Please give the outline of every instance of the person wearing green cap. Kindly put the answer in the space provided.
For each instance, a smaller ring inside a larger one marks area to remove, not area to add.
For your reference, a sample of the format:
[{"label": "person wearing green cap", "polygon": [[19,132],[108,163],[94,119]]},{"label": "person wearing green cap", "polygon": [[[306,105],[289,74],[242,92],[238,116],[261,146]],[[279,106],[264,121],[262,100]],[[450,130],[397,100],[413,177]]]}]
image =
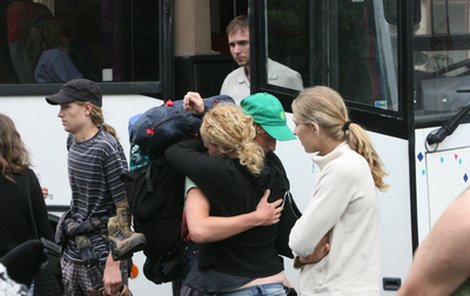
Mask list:
[{"label": "person wearing green cap", "polygon": [[256,93],[247,97],[241,101],[240,105],[245,114],[252,116],[255,124],[257,135],[255,139],[262,147],[266,154],[274,152],[276,147],[276,141],[287,141],[297,139],[287,125],[285,112],[279,100],[274,96],[268,93]]},{"label": "person wearing green cap", "polygon": [[[285,170],[281,161],[274,152],[276,148],[277,141],[287,141],[297,139],[287,125],[285,112],[279,100],[273,95],[266,93],[257,93],[247,97],[241,101],[240,105],[244,113],[252,117],[256,133],[255,140],[261,147],[265,154],[265,164],[274,175],[273,179],[278,183],[284,184],[284,190],[289,192],[289,181]],[[203,116],[205,110],[201,96],[196,92],[188,92],[184,98],[183,105],[187,110],[191,110],[196,116]],[[296,295],[294,289],[286,278],[285,283],[288,295]],[[188,194],[195,194],[194,190],[193,192]],[[286,247],[288,250],[287,242]]]},{"label": "person wearing green cap", "polygon": [[[275,152],[277,140],[282,141],[295,140],[296,137],[287,125],[285,112],[281,103],[276,97],[268,93],[256,93],[245,98],[241,101],[240,105],[244,113],[253,117],[253,121],[255,125],[257,135],[255,139],[258,144],[262,147],[265,153]],[[190,110],[197,116],[202,116],[205,111],[202,98],[198,92],[189,92],[184,96],[183,105],[185,109]]]},{"label": "person wearing green cap", "polygon": [[[191,296],[194,290],[210,294],[243,295],[263,295],[282,296],[286,295],[283,284],[285,280],[284,267],[280,260],[277,242],[279,227],[278,223],[282,209],[281,205],[285,191],[283,182],[273,177],[277,176],[266,168],[265,155],[262,148],[254,140],[256,133],[252,117],[244,113],[238,105],[221,103],[208,111],[203,118],[200,131],[202,141],[194,139],[177,143],[167,148],[165,154],[166,161],[182,174],[193,180],[197,187],[188,189],[185,210],[189,232],[192,241],[199,244],[199,255],[193,257],[190,271],[183,281],[183,289],[187,286],[191,287]],[[268,197],[276,211],[274,219],[267,224],[258,222],[254,223],[257,218],[252,214],[258,212],[261,196],[268,188],[272,194]],[[182,290],[182,295],[188,295],[186,290]],[[240,220],[244,215],[246,219]]]}]

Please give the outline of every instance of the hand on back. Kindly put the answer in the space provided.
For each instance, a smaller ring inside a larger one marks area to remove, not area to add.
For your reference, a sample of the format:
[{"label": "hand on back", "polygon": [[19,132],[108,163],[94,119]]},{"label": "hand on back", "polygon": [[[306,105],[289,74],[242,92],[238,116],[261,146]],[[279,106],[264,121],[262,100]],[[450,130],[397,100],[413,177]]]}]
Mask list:
[{"label": "hand on back", "polygon": [[263,226],[267,226],[272,225],[279,222],[283,207],[282,205],[283,199],[281,198],[271,203],[267,200],[270,194],[270,190],[268,188],[265,192],[259,203],[258,203],[256,211],[259,222],[259,225]]}]

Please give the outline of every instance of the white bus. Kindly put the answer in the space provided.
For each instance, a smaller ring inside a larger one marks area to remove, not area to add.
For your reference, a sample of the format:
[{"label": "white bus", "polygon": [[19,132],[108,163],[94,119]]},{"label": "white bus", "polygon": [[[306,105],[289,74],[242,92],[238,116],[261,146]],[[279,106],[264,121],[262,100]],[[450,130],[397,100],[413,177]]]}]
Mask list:
[{"label": "white bus", "polygon": [[[345,98],[353,120],[366,128],[388,172],[389,191],[379,194],[381,251],[381,295],[393,295],[406,278],[415,250],[446,206],[468,186],[470,174],[470,126],[468,118],[470,82],[470,0],[199,0],[195,1],[161,0],[117,1],[113,0],[38,0],[47,6],[63,26],[63,32],[68,41],[68,54],[84,77],[98,81],[104,90],[104,109],[106,121],[116,127],[125,149],[129,151],[127,125],[129,117],[169,99],[181,98],[187,90],[200,91],[204,97],[218,94],[223,78],[234,66],[226,44],[225,27],[233,16],[247,13],[250,23],[251,73],[251,92],[267,91],[279,97],[288,113],[297,90],[268,84],[266,62],[268,57],[284,64],[301,73],[305,87],[313,85],[328,85],[338,90]],[[22,78],[12,53],[16,46],[8,26],[0,25],[0,112],[12,116],[33,158],[34,169],[50,194],[46,202],[51,213],[56,215],[68,208],[70,195],[66,165],[66,135],[57,117],[58,110],[44,101],[45,95],[56,92],[61,82],[40,83]],[[301,210],[306,206],[314,185],[315,168],[298,141],[278,144],[278,154],[285,165],[291,184],[293,195]],[[129,282],[134,295],[172,295],[170,284],[156,285],[146,279],[142,273]],[[287,275],[293,284],[298,286],[297,273],[286,259]],[[3,1],[0,5],[0,22],[7,24],[7,4],[14,1]],[[143,253],[134,255],[136,265],[142,271]]]}]

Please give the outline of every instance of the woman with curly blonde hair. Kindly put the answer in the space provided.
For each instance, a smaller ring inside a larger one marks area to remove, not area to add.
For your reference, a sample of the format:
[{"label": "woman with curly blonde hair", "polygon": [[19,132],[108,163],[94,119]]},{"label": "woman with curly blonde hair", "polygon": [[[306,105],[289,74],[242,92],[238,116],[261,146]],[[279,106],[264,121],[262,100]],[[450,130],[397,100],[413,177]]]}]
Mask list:
[{"label": "woman with curly blonde hair", "polygon": [[215,108],[207,113],[202,123],[200,131],[206,146],[209,150],[209,154],[213,150],[215,155],[225,155],[231,158],[236,158],[240,159],[240,164],[247,167],[250,172],[254,175],[260,175],[264,162],[264,154],[262,149],[254,140],[256,133],[253,123],[252,117],[242,113],[239,107],[231,104],[228,104],[219,108]]},{"label": "woman with curly blonde hair", "polygon": [[295,265],[300,268],[300,292],[304,295],[379,295],[379,266],[377,190],[384,191],[388,186],[383,179],[386,175],[383,166],[364,129],[357,124],[350,121],[345,103],[337,92],[327,86],[316,86],[303,90],[292,104],[293,116],[296,127],[294,131],[307,153],[314,153],[312,159],[320,169],[315,189],[307,207],[291,231],[289,244],[296,256]]},{"label": "woman with curly blonde hair", "polygon": [[232,104],[221,104],[206,112],[200,130],[202,141],[196,140],[183,141],[166,149],[166,159],[173,167],[193,181],[197,188],[193,184],[188,190],[185,210],[189,232],[192,241],[199,245],[198,263],[191,264],[191,270],[183,282],[183,287],[189,286],[192,291],[191,295],[215,294],[222,293],[233,296],[238,295],[286,295],[282,284],[285,278],[275,242],[278,234],[278,224],[281,208],[277,208],[282,200],[280,195],[271,205],[275,209],[267,207],[268,219],[259,209],[263,199],[267,202],[268,194],[262,195],[271,185],[271,175],[265,164],[263,149],[255,141],[256,132],[252,117],[243,113],[239,106]]}]

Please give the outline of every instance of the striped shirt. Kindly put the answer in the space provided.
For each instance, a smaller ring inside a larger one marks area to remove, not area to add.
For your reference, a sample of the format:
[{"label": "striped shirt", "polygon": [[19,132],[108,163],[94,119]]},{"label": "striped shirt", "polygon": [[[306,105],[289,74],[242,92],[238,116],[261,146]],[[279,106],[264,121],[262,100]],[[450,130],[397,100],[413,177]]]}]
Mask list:
[{"label": "striped shirt", "polygon": [[[71,218],[80,223],[94,216],[102,216],[109,217],[115,215],[115,203],[125,199],[125,192],[124,185],[120,179],[120,175],[127,169],[127,161],[122,147],[113,136],[101,128],[97,134],[90,139],[82,142],[73,142],[69,149],[68,158],[68,171],[72,194],[71,207]],[[108,256],[109,250],[106,239],[97,234],[91,234],[90,238],[92,242],[94,252],[100,262],[104,262]],[[73,262],[77,263],[81,262],[81,257],[74,240],[68,240],[65,249],[64,255]]]}]

